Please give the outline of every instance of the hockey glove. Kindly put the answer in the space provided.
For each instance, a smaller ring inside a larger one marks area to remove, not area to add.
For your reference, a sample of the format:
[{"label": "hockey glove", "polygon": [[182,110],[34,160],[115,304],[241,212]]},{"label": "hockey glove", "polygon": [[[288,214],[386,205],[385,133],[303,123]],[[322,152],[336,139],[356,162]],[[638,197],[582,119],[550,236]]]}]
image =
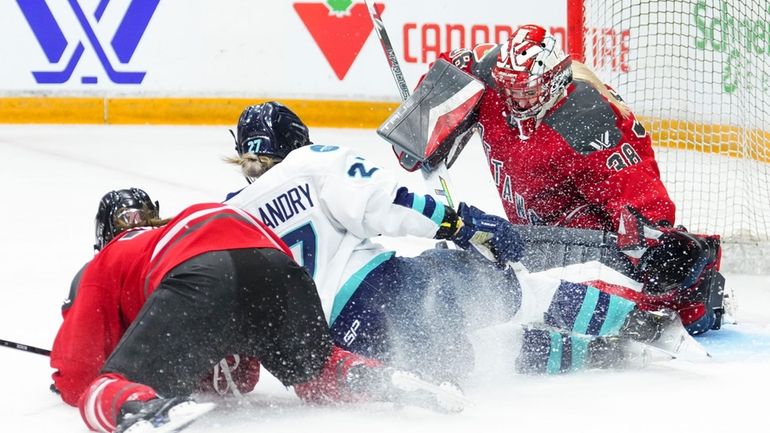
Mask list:
[{"label": "hockey glove", "polygon": [[438,384],[420,378],[414,374],[384,366],[381,361],[348,351],[334,346],[318,377],[310,381],[294,385],[295,391],[300,398],[311,403],[358,402],[379,401],[423,407],[444,412],[461,412],[467,402],[459,387],[447,382]]},{"label": "hockey glove", "polygon": [[699,334],[711,329],[719,329],[721,325],[721,317],[724,311],[724,278],[718,273],[719,255],[719,240],[715,237],[705,237],[689,233],[681,229],[667,229],[658,239],[658,244],[650,247],[642,256],[637,267],[640,278],[645,284],[645,292],[651,295],[663,297],[672,292],[677,295],[672,298],[672,305],[679,313],[685,326],[691,334]]},{"label": "hockey glove", "polygon": [[621,215],[621,223],[618,232],[618,245],[636,264],[636,279],[644,283],[643,303],[649,308],[671,308],[676,310],[690,333],[697,334],[713,329],[719,329],[723,312],[724,278],[718,273],[720,254],[720,244],[718,236],[702,236],[689,233],[682,227],[673,227],[653,224],[632,208],[627,208]]},{"label": "hockey glove", "polygon": [[655,293],[663,293],[673,289],[689,287],[693,286],[701,275],[708,264],[708,247],[703,240],[689,233],[675,229],[669,229],[662,232],[655,245],[649,247],[640,259],[637,269],[645,281],[645,288],[649,291]]},{"label": "hockey glove", "polygon": [[463,223],[462,227],[452,239],[458,247],[468,250],[472,246],[483,255],[489,259],[496,262],[499,266],[504,267],[509,263],[516,262],[521,259],[523,252],[523,243],[521,237],[512,224],[503,218],[485,213],[476,207],[461,202],[458,209],[458,214]]}]

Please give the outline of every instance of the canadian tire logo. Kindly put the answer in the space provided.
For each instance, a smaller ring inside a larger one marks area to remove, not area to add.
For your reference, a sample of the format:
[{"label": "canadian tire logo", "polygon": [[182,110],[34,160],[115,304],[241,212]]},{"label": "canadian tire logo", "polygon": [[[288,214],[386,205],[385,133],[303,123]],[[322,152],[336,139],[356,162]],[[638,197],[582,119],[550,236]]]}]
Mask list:
[{"label": "canadian tire logo", "polygon": [[[329,0],[324,3],[294,3],[295,10],[335,73],[339,80],[343,80],[373,29],[373,25],[365,4],[361,3],[353,4],[352,0]],[[384,4],[375,3],[376,9],[381,15],[384,9]]]}]

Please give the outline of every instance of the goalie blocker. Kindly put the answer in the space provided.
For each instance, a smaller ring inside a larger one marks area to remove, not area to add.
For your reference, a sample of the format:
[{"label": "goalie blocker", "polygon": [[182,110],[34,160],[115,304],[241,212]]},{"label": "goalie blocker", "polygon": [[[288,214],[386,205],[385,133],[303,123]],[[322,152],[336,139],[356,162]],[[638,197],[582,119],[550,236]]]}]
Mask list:
[{"label": "goalie blocker", "polygon": [[484,86],[482,82],[444,60],[438,60],[430,69],[415,91],[377,130],[378,134],[390,143],[402,167],[410,172],[420,168],[430,173],[443,163],[449,168],[472,136],[477,119],[477,107],[484,92]]}]

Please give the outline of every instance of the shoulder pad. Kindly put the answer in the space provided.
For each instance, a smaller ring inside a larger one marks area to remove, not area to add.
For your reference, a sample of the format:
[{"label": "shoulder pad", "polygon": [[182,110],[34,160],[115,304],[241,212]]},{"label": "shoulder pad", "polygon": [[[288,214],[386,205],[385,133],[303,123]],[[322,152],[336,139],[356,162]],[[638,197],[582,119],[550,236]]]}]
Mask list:
[{"label": "shoulder pad", "polygon": [[591,85],[581,81],[575,81],[575,90],[569,94],[565,103],[543,119],[543,123],[548,125],[560,134],[575,151],[584,156],[599,151],[615,147],[620,144],[622,133],[617,126],[617,117],[609,102]]},{"label": "shoulder pad", "polygon": [[[474,57],[476,60],[471,69],[471,73],[482,81],[487,86],[493,89],[497,90],[497,86],[491,75],[492,68],[496,65],[497,59],[497,54],[501,45],[489,44],[484,44],[477,46],[474,50]],[[481,53],[480,57],[476,58],[477,53]]]},{"label": "shoulder pad", "polygon": [[609,92],[619,101],[624,102],[623,98],[611,87],[608,84],[606,87]]},{"label": "shoulder pad", "polygon": [[473,48],[473,52],[474,59],[477,63],[483,58],[494,51],[493,49],[499,45],[486,42],[485,44],[480,44]]}]

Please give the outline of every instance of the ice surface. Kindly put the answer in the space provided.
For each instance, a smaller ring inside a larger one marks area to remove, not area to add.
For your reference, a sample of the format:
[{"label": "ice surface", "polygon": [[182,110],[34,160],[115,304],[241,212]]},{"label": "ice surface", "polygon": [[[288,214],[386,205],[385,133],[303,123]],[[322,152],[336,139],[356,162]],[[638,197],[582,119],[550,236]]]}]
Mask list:
[{"label": "ice surface", "polygon": [[[727,275],[727,282],[736,294],[738,323],[699,338],[714,356],[708,363],[666,362],[638,371],[597,371],[554,377],[514,376],[502,337],[504,329],[477,333],[478,360],[473,383],[465,388],[474,405],[459,415],[441,415],[414,408],[396,408],[386,404],[323,408],[306,406],[266,373],[255,391],[241,400],[224,400],[212,414],[190,427],[189,432],[306,432],[311,431],[402,432],[531,432],[535,431],[618,432],[730,432],[757,431],[764,423],[765,393],[770,386],[770,276]],[[162,215],[171,215],[193,202],[220,201],[226,193],[245,185],[235,169],[219,161],[234,150],[226,127],[59,126],[0,126],[0,293],[0,338],[49,349],[60,322],[59,306],[67,293],[71,277],[92,254],[93,219],[100,196],[111,189],[139,186],[160,202]],[[68,406],[48,390],[51,372],[46,357],[0,347],[0,432],[86,432],[77,410]],[[456,195],[490,212],[502,212],[477,144],[470,145],[453,171]],[[311,137],[317,143],[353,146],[385,167],[398,170],[389,148],[372,131],[313,129]],[[432,243],[416,239],[382,241],[406,254],[415,254]],[[417,186],[418,176],[404,174],[406,182]]]}]

